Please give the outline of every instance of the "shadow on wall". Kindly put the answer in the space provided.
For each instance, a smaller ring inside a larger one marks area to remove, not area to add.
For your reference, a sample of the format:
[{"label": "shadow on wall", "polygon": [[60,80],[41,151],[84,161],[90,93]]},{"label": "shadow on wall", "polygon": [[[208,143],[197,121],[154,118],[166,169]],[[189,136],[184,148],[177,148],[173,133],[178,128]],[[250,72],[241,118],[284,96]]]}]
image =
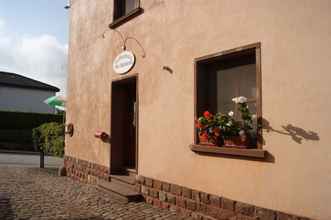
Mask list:
[{"label": "shadow on wall", "polygon": [[0,193],[0,219],[9,220],[14,220],[15,218],[15,216],[12,209],[10,202],[9,195],[5,193]]},{"label": "shadow on wall", "polygon": [[[264,131],[269,132],[274,132],[279,134],[288,136],[294,141],[299,144],[302,144],[303,141],[319,141],[320,139],[318,133],[315,132],[310,130],[306,130],[302,128],[292,125],[293,124],[282,125],[282,130],[276,129],[275,129],[271,126],[269,121],[263,118],[262,121],[262,126]],[[263,140],[263,144],[265,144],[265,140]]]}]

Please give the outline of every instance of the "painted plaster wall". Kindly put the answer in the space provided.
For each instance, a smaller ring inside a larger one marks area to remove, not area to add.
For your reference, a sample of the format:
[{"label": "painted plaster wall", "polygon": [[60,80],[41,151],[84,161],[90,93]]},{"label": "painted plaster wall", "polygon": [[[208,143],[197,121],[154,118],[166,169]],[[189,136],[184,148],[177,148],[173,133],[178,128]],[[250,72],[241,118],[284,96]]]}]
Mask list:
[{"label": "painted plaster wall", "polygon": [[[144,9],[143,14],[117,28],[123,35],[135,38],[141,47],[133,40],[128,41],[127,48],[135,53],[137,57],[136,67],[126,76],[138,74],[139,80],[139,174],[237,200],[268,208],[324,220],[331,219],[331,214],[328,205],[331,201],[331,150],[329,144],[331,94],[330,80],[331,38],[331,2],[327,0],[312,1],[308,0],[271,1],[259,0],[248,1],[204,0],[183,0],[179,1],[151,0],[140,0]],[[265,148],[274,158],[274,163],[198,155],[190,151],[188,146],[194,141],[193,127],[194,113],[194,58],[261,41],[262,53],[262,105],[263,116],[274,130],[264,131]],[[97,128],[111,133],[110,116],[111,80],[121,78],[112,72],[112,60],[121,50],[121,40],[118,33],[108,30],[107,26],[112,20],[112,0],[89,1],[85,0],[74,0],[71,10],[71,26],[68,98],[68,122],[74,123],[75,133],[73,137],[66,140],[66,154],[82,159],[109,166],[110,146],[94,138],[93,135]],[[174,70],[173,74],[163,70],[162,66],[168,66]],[[147,57],[141,57],[144,51]],[[285,130],[286,125],[291,132]]]},{"label": "painted plaster wall", "polygon": [[23,112],[46,113],[54,113],[54,109],[50,107],[43,102],[47,98],[55,95],[55,92],[34,89],[20,88],[4,86],[0,86],[0,111],[16,111]]}]

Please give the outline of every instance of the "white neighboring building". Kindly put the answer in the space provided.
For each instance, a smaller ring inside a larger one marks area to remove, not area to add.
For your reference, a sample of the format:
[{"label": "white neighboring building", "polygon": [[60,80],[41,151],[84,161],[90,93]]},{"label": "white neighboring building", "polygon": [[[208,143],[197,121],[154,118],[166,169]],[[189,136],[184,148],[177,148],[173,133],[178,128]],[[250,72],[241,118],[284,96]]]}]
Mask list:
[{"label": "white neighboring building", "polygon": [[0,70],[0,111],[13,111],[22,112],[45,113],[55,113],[55,110],[43,102],[44,100],[60,91],[59,89],[55,87],[14,73],[2,72]]}]

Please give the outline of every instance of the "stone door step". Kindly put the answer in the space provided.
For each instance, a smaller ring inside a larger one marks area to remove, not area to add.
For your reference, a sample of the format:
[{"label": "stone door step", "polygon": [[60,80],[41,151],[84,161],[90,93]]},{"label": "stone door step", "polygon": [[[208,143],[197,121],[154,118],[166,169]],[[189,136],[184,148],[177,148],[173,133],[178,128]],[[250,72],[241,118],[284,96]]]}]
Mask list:
[{"label": "stone door step", "polygon": [[132,185],[136,185],[134,184],[136,183],[135,176],[125,175],[113,175],[112,173],[111,177],[111,181],[113,181],[113,182],[117,181],[128,184]]},{"label": "stone door step", "polygon": [[137,202],[142,201],[143,197],[142,196],[139,192],[135,191],[135,187],[132,185],[115,181],[110,182],[99,179],[98,182],[98,186],[108,191],[124,202]]}]

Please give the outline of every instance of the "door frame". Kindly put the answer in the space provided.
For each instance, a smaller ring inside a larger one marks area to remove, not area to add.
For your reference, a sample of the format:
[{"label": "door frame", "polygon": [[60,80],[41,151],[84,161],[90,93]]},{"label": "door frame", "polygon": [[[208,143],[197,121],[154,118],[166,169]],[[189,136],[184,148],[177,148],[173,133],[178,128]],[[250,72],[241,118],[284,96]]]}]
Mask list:
[{"label": "door frame", "polygon": [[[125,83],[126,81],[135,80],[136,88],[136,114],[135,118],[136,117],[135,139],[135,158],[136,162],[135,165],[135,169],[126,169],[127,172],[130,173],[138,174],[139,164],[138,160],[139,158],[139,108],[139,79],[138,74],[132,74],[132,75],[121,77],[117,79],[112,79],[111,84],[111,98],[110,102],[111,106],[110,111],[111,116],[110,117],[112,121],[112,95],[113,97],[112,88],[114,83]],[[112,132],[112,123],[110,123],[110,129]],[[110,156],[110,167],[111,165],[111,154]],[[110,143],[110,147],[112,147],[111,145],[111,141]]]}]

